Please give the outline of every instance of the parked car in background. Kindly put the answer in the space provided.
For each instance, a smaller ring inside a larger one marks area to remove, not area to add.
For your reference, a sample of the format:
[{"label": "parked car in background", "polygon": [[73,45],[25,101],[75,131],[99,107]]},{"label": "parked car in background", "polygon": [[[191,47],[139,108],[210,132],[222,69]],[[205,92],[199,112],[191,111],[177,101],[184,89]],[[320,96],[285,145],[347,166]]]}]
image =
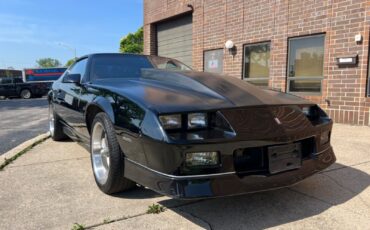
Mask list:
[{"label": "parked car in background", "polygon": [[177,198],[196,198],[226,196],[266,190],[292,185],[330,166],[336,160],[330,141],[332,121],[318,105],[298,97],[280,92],[260,89],[242,80],[217,74],[192,71],[189,67],[173,59],[154,56],[123,54],[92,54],[78,59],[53,85],[48,97],[49,101],[49,120],[51,137],[58,142],[67,136],[80,143],[90,150],[93,173],[98,187],[105,193],[110,194],[130,189],[137,183],[163,194]]},{"label": "parked car in background", "polygon": [[24,98],[25,99],[29,99],[33,97],[41,97],[47,94],[49,90],[48,84],[40,82],[30,83],[24,83],[21,77],[1,77],[0,80],[0,96],[7,98],[18,97]]},{"label": "parked car in background", "polygon": [[27,99],[33,97],[40,97],[46,95],[54,81],[58,79],[64,72],[67,68],[29,68],[22,71],[16,70],[0,70],[1,77],[0,78],[0,97],[10,98],[13,97],[19,97]]}]

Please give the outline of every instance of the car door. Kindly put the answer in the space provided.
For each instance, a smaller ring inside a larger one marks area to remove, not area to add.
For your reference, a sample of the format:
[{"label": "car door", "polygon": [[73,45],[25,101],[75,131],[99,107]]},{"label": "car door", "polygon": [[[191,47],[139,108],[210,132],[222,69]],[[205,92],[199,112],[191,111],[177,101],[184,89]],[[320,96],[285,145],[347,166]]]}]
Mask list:
[{"label": "car door", "polygon": [[5,87],[3,84],[3,78],[0,78],[0,96],[6,96]]},{"label": "car door", "polygon": [[[84,126],[85,124],[81,122],[81,116],[83,116],[83,112],[80,108],[79,104],[81,92],[81,85],[79,84],[66,82],[62,79],[59,83],[55,93],[57,94],[55,98],[56,104],[55,109],[57,113],[64,122],[74,130],[74,134],[81,135],[78,131],[80,126]],[[67,72],[63,77],[64,78],[71,74],[80,74],[82,79],[85,74],[86,70],[87,58],[83,58],[85,59],[78,60]]]},{"label": "car door", "polygon": [[11,96],[19,96],[21,88],[22,85],[24,84],[22,79],[20,78],[15,78],[14,77],[13,82],[11,89],[11,92],[9,92],[13,95]]},{"label": "car door", "polygon": [[12,80],[12,78],[3,78],[1,79],[0,80],[0,96],[10,97],[11,96],[17,96],[16,94],[16,90],[15,85]]}]

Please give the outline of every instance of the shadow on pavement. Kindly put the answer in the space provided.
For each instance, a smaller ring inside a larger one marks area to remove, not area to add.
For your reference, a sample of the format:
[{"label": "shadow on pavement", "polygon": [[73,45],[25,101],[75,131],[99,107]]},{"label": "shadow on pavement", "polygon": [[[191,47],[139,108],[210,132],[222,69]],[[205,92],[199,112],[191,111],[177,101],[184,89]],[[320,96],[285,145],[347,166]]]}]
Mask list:
[{"label": "shadow on pavement", "polygon": [[[210,229],[262,229],[277,226],[317,215],[323,212],[333,206],[344,203],[355,197],[370,185],[370,176],[366,173],[357,169],[339,164],[335,164],[335,169],[329,170],[323,173],[317,174],[292,187],[265,192],[256,193],[239,196],[202,200],[188,205],[178,206],[173,209],[173,200],[169,200],[161,201],[160,204],[199,225],[199,219],[208,224]],[[363,204],[367,206],[370,204]]]},{"label": "shadow on pavement", "polygon": [[126,191],[121,193],[113,194],[112,196],[120,198],[131,199],[150,199],[158,197],[162,197],[164,196],[151,190],[140,186],[138,186],[128,191]]}]

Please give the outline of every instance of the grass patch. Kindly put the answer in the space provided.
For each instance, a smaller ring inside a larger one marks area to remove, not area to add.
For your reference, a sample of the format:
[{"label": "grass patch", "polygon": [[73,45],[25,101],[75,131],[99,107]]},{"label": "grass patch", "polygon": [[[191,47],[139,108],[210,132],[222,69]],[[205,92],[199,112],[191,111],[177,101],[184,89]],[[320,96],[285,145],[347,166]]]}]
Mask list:
[{"label": "grass patch", "polygon": [[106,224],[113,222],[110,218],[107,218],[103,220],[103,223]]},{"label": "grass patch", "polygon": [[157,204],[153,204],[149,206],[147,212],[149,214],[158,214],[165,211],[165,207],[164,207],[161,205]]},{"label": "grass patch", "polygon": [[31,145],[19,152],[10,158],[9,159],[5,158],[5,160],[0,166],[0,171],[1,171],[8,165],[27,152],[37,145],[43,142],[50,137],[46,137],[42,139],[37,141]]},{"label": "grass patch", "polygon": [[71,230],[84,230],[85,228],[85,226],[81,224],[77,223],[74,223],[74,224]]}]

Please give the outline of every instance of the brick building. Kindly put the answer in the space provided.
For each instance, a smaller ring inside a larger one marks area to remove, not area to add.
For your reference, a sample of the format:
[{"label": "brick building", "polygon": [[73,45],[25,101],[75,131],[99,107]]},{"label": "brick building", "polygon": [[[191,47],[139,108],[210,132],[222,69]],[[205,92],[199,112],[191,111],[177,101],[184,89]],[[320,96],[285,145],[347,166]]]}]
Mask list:
[{"label": "brick building", "polygon": [[[203,71],[222,72],[233,77],[240,78],[262,87],[275,88],[305,97],[321,105],[336,122],[360,125],[370,125],[369,41],[370,21],[370,0],[262,0],[258,1],[238,0],[144,0],[144,50],[146,54],[155,54],[176,58],[190,65],[197,70]],[[236,46],[229,50],[225,48],[225,43],[229,39]]]}]

